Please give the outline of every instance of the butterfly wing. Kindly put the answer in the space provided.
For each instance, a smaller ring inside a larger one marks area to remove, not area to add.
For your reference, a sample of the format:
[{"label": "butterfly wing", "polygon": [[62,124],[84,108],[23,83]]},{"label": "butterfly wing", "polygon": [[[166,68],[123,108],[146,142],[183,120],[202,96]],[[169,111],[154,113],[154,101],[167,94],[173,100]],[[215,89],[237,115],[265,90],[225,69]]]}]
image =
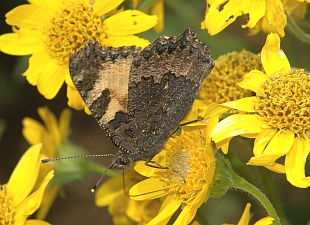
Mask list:
[{"label": "butterfly wing", "polygon": [[135,46],[115,48],[109,47],[103,47],[99,44],[91,41],[79,51],[70,57],[70,75],[74,84],[79,92],[86,105],[91,110],[92,114],[99,124],[106,132],[109,137],[114,131],[108,123],[116,119],[122,121],[128,121],[127,111],[128,109],[128,87],[130,68],[133,59],[141,50],[141,48]]},{"label": "butterfly wing", "polygon": [[159,38],[141,51],[138,56],[134,58],[130,71],[129,81],[128,102],[128,115],[130,119],[130,123],[117,127],[121,132],[118,134],[124,134],[122,138],[125,140],[129,136],[130,140],[134,140],[135,151],[130,150],[130,153],[134,155],[136,159],[149,160],[160,151],[167,140],[175,131],[179,123],[187,113],[191,107],[194,100],[196,98],[202,82],[214,67],[214,63],[207,46],[196,39],[196,33],[189,29],[179,36],[169,38],[163,37]]}]

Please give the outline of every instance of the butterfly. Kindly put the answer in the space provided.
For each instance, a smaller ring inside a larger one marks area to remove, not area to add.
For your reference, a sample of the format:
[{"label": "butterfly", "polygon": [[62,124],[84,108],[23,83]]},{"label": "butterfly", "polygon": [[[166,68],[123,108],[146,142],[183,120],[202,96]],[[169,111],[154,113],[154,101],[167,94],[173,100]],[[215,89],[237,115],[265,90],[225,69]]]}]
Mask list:
[{"label": "butterfly", "polygon": [[164,144],[178,128],[180,122],[189,110],[200,89],[202,83],[214,66],[214,62],[207,46],[196,38],[196,32],[188,28],[184,33],[178,36],[168,37],[162,36],[143,49],[137,46],[123,47],[104,47],[92,40],[70,57],[70,77],[93,116],[109,138],[119,149],[118,153],[108,155],[115,157],[109,168],[124,169],[131,167],[137,161],[144,160],[146,165],[153,166],[152,158],[163,149]]}]

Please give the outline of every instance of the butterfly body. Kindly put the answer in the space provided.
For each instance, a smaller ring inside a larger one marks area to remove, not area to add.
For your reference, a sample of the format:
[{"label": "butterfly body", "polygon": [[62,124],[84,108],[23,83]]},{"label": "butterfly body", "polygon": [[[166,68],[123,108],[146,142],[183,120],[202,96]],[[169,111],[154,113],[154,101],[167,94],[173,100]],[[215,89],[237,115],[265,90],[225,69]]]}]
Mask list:
[{"label": "butterfly body", "polygon": [[188,29],[181,35],[174,37],[161,37],[143,49],[134,46],[117,48],[103,47],[92,41],[90,42],[78,52],[72,55],[70,61],[70,74],[73,81],[82,98],[94,117],[110,139],[120,150],[114,155],[115,159],[110,168],[125,169],[132,166],[137,161],[142,160],[149,162],[155,155],[161,151],[168,138],[177,130],[179,123],[187,113],[198,93],[202,82],[214,67],[214,63],[207,46],[198,40],[194,31]]}]

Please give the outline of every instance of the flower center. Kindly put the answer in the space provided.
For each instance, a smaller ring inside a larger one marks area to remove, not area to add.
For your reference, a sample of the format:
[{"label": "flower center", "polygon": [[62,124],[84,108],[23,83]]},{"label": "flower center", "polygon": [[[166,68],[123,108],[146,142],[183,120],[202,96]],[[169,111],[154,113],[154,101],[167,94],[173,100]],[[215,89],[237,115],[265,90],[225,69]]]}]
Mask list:
[{"label": "flower center", "polygon": [[90,40],[99,41],[102,45],[103,40],[108,37],[106,33],[100,16],[94,13],[93,9],[90,5],[86,5],[81,3],[67,6],[62,10],[55,14],[55,16],[45,28],[45,49],[48,54],[53,58],[57,60],[60,65],[67,64],[69,60],[70,55],[74,52],[78,50],[83,46]]},{"label": "flower center", "polygon": [[203,83],[201,90],[199,93],[199,98],[203,99],[206,104],[216,103],[220,104],[228,101],[232,101],[251,96],[253,95],[252,91],[240,88],[237,84],[242,80],[244,75],[250,71],[254,69],[263,71],[263,67],[259,56],[245,50],[240,51],[242,52],[232,52],[225,55],[220,56],[215,62],[215,66],[207,78]]},{"label": "flower center", "polygon": [[13,198],[7,193],[5,184],[4,186],[0,185],[0,225],[10,225],[14,224],[14,220],[13,222],[14,216],[14,205]]},{"label": "flower center", "polygon": [[259,91],[256,93],[257,97],[257,103],[255,103],[254,107],[262,118],[270,127],[278,129],[287,129],[292,130],[296,135],[302,134],[306,135],[310,128],[310,122],[309,118],[310,114],[310,77],[304,73],[304,70],[297,70],[293,72],[278,71],[280,72],[274,74],[261,84]]},{"label": "flower center", "polygon": [[[161,170],[162,175],[168,186],[169,193],[174,195],[174,197],[182,200],[186,204],[192,201],[198,194],[208,182],[207,179],[209,172],[210,162],[207,162],[205,155],[204,149],[204,145],[200,139],[196,137],[189,137],[184,135],[181,137],[170,138],[167,144],[171,146],[167,154],[167,166],[172,169],[182,174],[185,178],[187,182],[184,182],[180,175],[171,171],[167,170]],[[174,141],[172,145],[170,141]]]}]

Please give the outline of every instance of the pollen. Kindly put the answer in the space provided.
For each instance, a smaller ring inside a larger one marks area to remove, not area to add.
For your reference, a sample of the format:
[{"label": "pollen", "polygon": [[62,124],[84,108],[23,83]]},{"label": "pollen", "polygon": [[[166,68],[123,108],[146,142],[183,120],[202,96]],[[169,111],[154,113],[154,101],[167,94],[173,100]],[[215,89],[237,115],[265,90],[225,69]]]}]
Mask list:
[{"label": "pollen", "polygon": [[199,93],[199,98],[203,100],[207,104],[217,103],[219,104],[230,101],[234,101],[242,98],[252,96],[253,92],[241,88],[236,84],[242,81],[244,75],[254,69],[263,71],[263,67],[259,56],[245,50],[240,51],[242,52],[232,52],[225,55],[220,56],[215,62],[215,66],[202,85],[201,90]]},{"label": "pollen", "polygon": [[257,101],[254,106],[263,120],[272,128],[292,130],[297,135],[308,135],[310,128],[310,77],[304,73],[304,70],[297,70],[293,72],[291,70],[290,72],[280,71],[270,76],[266,81],[262,83],[258,92],[256,93],[257,97]]},{"label": "pollen", "polygon": [[[162,173],[163,180],[167,183],[169,193],[173,195],[175,198],[180,199],[186,204],[192,201],[205,186],[209,182],[207,181],[208,175],[209,162],[205,159],[204,144],[195,136],[191,137],[185,136],[179,137],[175,137],[175,139],[169,139],[166,146],[171,144],[171,148],[167,147],[165,148],[168,150],[167,157],[167,166],[172,169],[179,172],[185,177],[185,182],[180,175],[172,171],[168,170],[160,170],[159,173]],[[172,145],[171,141],[175,141]]]},{"label": "pollen", "polygon": [[92,6],[80,3],[82,4],[76,4],[68,5],[57,13],[55,15],[46,26],[44,32],[44,37],[45,51],[61,65],[67,64],[69,60],[70,55],[78,50],[83,46],[90,40],[98,41],[104,46],[103,40],[107,39],[108,37],[103,25],[101,17],[94,12]]},{"label": "pollen", "polygon": [[10,225],[14,224],[13,217],[14,219],[14,204],[13,199],[8,193],[5,185],[0,186],[0,225]]}]

